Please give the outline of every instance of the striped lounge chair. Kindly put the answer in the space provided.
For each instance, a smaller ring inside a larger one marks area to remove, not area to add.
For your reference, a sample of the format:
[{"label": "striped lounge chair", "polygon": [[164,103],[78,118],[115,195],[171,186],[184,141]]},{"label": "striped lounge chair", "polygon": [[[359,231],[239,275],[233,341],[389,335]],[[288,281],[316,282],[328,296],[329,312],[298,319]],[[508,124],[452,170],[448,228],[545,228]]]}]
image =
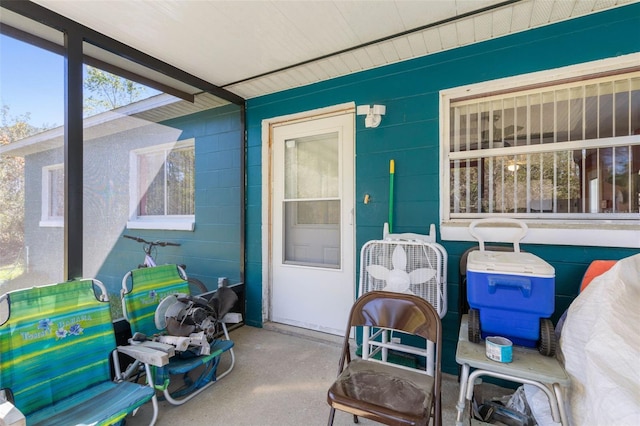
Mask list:
[{"label": "striped lounge chair", "polygon": [[[197,356],[187,352],[180,353],[170,359],[169,364],[160,368],[153,368],[154,382],[158,390],[162,391],[166,400],[173,405],[181,405],[200,393],[228,374],[234,368],[235,358],[233,350],[234,342],[230,340],[227,328],[224,322],[220,322],[224,338],[214,339],[210,344],[210,354]],[[124,314],[131,327],[132,334],[139,332],[150,338],[155,335],[162,334],[167,330],[156,328],[155,311],[161,301],[168,296],[178,294],[190,295],[189,286],[183,271],[177,265],[169,264],[154,267],[138,268],[127,273],[123,279],[121,292]],[[230,363],[223,373],[218,374],[217,369],[223,353],[230,353]],[[201,372],[195,380],[188,375],[191,371],[202,366]],[[174,379],[182,377],[182,382]]]},{"label": "striped lounge chair", "polygon": [[154,410],[151,424],[155,423],[157,412],[157,402],[154,389],[150,386],[128,382],[117,383],[111,380],[110,360],[116,344],[109,304],[104,287],[98,280],[84,279],[56,284],[13,291],[0,296],[0,405],[6,414],[5,423],[31,426],[40,425],[109,425],[117,423],[146,402],[152,401]]}]

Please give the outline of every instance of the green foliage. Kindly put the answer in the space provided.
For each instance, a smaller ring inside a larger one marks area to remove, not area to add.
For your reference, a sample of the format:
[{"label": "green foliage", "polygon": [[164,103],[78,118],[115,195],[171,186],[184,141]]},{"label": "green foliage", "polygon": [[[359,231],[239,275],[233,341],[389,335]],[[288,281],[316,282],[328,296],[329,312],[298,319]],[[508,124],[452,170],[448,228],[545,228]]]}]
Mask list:
[{"label": "green foliage", "polygon": [[87,75],[84,83],[84,87],[90,94],[84,98],[84,110],[85,116],[89,116],[108,111],[127,105],[136,101],[141,98],[145,91],[145,87],[139,84],[124,78],[87,65]]},{"label": "green foliage", "polygon": [[24,266],[19,261],[14,264],[10,265],[0,265],[0,283],[2,283],[16,279],[24,273]]},{"label": "green foliage", "polygon": [[110,307],[111,312],[112,320],[116,320],[124,317],[122,307],[121,299],[119,294],[115,293],[109,293],[108,295]]},{"label": "green foliage", "polygon": [[[24,157],[0,156],[0,199],[2,203],[2,209],[0,209],[0,258],[12,261],[19,253],[23,244],[24,204]],[[8,144],[38,132],[40,129],[28,124],[30,117],[29,113],[15,117],[10,116],[10,107],[3,104],[0,111],[0,146]]]}]

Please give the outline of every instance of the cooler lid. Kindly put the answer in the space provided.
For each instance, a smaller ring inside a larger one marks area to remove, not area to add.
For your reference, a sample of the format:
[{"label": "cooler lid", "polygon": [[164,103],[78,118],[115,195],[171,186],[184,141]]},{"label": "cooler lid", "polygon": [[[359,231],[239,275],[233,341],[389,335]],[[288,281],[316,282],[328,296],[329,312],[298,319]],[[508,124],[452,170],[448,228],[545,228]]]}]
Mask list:
[{"label": "cooler lid", "polygon": [[555,269],[541,258],[530,253],[518,252],[482,251],[474,251],[469,254],[467,261],[467,271],[478,272],[493,272],[509,274],[528,275],[547,277],[555,277]]}]

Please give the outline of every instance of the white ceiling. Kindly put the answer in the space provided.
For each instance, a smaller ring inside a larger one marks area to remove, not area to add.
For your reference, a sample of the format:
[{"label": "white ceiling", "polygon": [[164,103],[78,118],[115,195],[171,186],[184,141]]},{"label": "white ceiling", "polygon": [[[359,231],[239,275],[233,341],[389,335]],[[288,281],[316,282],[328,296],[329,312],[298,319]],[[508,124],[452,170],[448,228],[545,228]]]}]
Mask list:
[{"label": "white ceiling", "polygon": [[[453,48],[533,28],[634,2],[639,0],[522,0],[496,8],[489,8],[504,2],[498,0],[439,0],[319,1],[299,0],[295,1],[161,0],[148,1],[104,0],[34,0],[39,4],[101,33],[247,99]],[[352,50],[344,51],[375,41],[379,42]],[[488,7],[486,12],[470,14]]]}]

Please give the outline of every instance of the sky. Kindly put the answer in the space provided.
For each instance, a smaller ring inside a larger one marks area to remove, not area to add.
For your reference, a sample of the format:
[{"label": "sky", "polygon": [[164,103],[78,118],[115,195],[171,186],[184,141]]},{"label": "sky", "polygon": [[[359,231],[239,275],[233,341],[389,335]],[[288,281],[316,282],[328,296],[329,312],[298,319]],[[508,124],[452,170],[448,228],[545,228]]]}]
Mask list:
[{"label": "sky", "polygon": [[[51,128],[63,125],[64,121],[64,57],[4,35],[0,35],[0,105],[9,106],[9,114],[11,118],[20,117],[27,113],[31,114],[29,124],[34,126]],[[139,99],[154,95],[160,92],[152,89],[146,88]]]},{"label": "sky", "polygon": [[63,89],[64,61],[63,57],[0,34],[0,104],[10,106],[9,116],[16,117],[26,113],[31,113],[30,124],[37,126],[48,125],[48,127],[62,125],[64,121],[64,94]]}]

